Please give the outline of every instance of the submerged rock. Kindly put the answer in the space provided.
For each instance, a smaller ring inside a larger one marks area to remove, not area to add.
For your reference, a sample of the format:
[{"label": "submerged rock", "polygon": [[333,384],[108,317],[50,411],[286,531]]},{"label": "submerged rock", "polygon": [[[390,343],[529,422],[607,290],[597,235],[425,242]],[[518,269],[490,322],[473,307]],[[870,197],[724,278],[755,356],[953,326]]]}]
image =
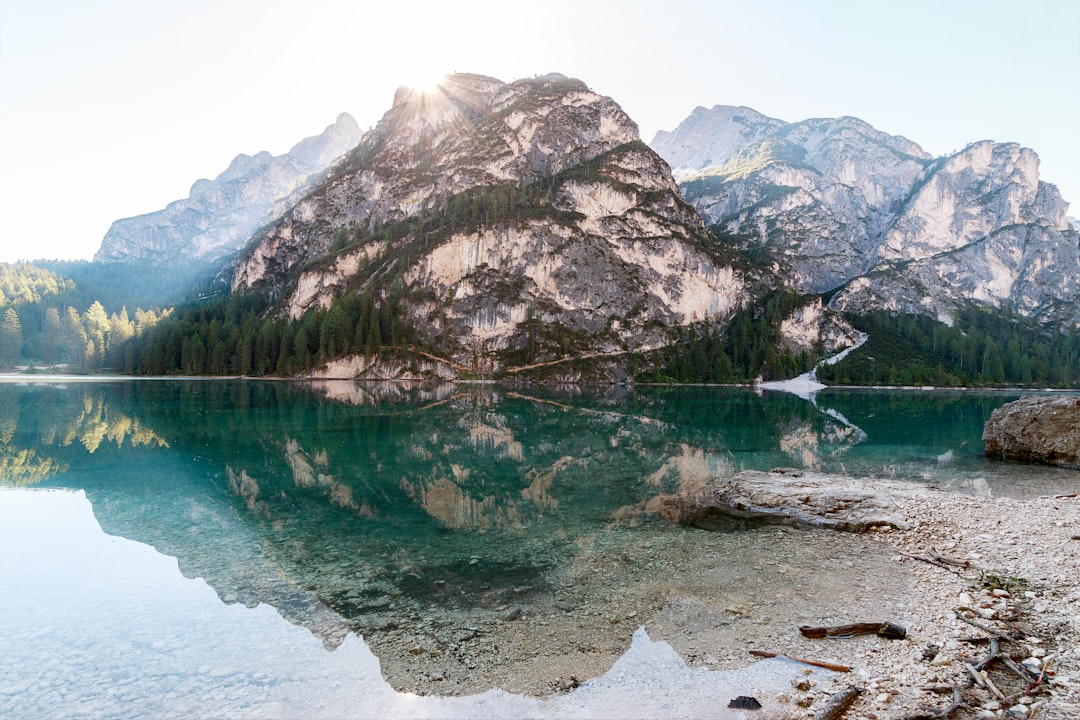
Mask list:
[{"label": "submerged rock", "polygon": [[1060,396],[1025,396],[994,411],[984,427],[983,438],[986,456],[1007,460],[1030,461],[1080,468],[1080,395]]},{"label": "submerged rock", "polygon": [[907,524],[897,516],[897,506],[891,495],[857,480],[843,476],[780,468],[769,472],[743,471],[701,493],[690,495],[671,495],[661,499],[659,513],[667,519],[678,524],[709,525],[721,517],[755,518],[799,522],[817,526],[853,532],[864,532],[879,525],[906,530]]}]

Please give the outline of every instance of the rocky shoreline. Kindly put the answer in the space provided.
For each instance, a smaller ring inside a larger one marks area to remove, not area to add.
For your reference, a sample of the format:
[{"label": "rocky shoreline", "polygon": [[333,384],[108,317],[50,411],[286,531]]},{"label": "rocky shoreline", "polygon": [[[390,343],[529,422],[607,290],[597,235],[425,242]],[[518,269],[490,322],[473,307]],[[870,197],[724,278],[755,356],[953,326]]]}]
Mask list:
[{"label": "rocky shoreline", "polygon": [[[837,486],[831,499],[866,498],[887,522],[878,522],[855,504],[854,513],[870,520],[864,529],[842,521],[809,526],[806,511],[795,518],[779,514],[764,525],[718,527],[675,534],[665,522],[640,525],[638,547],[607,547],[600,536],[552,580],[551,592],[535,598],[530,590],[489,615],[469,618],[468,633],[452,635],[459,624],[452,617],[365,638],[381,660],[383,676],[397,689],[428,695],[466,695],[498,687],[510,692],[541,697],[570,692],[605,673],[627,649],[632,631],[643,626],[652,640],[668,642],[690,667],[733,671],[755,663],[754,650],[850,667],[850,672],[815,672],[783,694],[747,686],[741,693],[762,702],[762,710],[717,710],[717,717],[789,719],[820,717],[831,696],[853,685],[863,690],[843,717],[877,720],[925,717],[978,718],[1038,717],[1062,719],[1080,717],[1080,497],[1071,494],[1023,499],[958,495],[915,483],[787,473],[749,473],[760,486],[764,475],[776,475],[775,484],[829,482]],[[804,637],[799,627],[890,622],[906,629],[900,641],[870,634],[841,639]],[[997,642],[998,651],[1009,656],[986,664],[977,687],[965,665],[987,660],[993,632],[1008,638]],[[954,702],[955,687],[962,704],[946,715]],[[837,514],[834,502],[823,505],[829,515]]]},{"label": "rocky shoreline", "polygon": [[[909,584],[910,599],[902,608],[882,603],[875,615],[843,614],[829,607],[820,624],[893,621],[908,630],[904,640],[888,640],[872,635],[840,639],[809,639],[798,633],[799,617],[778,628],[774,611],[772,636],[765,638],[774,652],[850,666],[852,673],[834,673],[829,682],[803,683],[775,701],[791,708],[760,717],[792,718],[816,717],[831,695],[855,684],[863,690],[845,716],[869,719],[932,717],[975,718],[1015,717],[1080,718],[1080,497],[1074,495],[1045,496],[1028,500],[957,495],[888,481],[852,480],[847,487],[893,498],[889,511],[902,522],[872,527],[860,540],[891,554],[896,579]],[[987,663],[977,682],[965,665],[987,660],[991,652],[989,639],[995,635],[999,651],[1010,658]],[[708,664],[716,669],[739,666],[737,655]],[[958,689],[960,705],[947,714],[954,703],[953,687]]]}]

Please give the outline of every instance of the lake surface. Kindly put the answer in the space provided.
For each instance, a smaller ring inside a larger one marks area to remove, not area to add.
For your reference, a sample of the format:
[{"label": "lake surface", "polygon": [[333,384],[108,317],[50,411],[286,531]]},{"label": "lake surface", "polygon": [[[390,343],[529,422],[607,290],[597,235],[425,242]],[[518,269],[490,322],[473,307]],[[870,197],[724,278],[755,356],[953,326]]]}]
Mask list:
[{"label": "lake surface", "polygon": [[[490,386],[212,381],[0,383],[0,642],[0,710],[5,718],[54,716],[253,717],[603,715],[626,710],[676,716],[714,709],[728,686],[706,669],[710,658],[684,642],[679,655],[637,630],[662,614],[674,591],[711,595],[737,619],[776,602],[821,604],[832,590],[816,578],[822,557],[835,563],[863,551],[833,533],[806,543],[807,531],[735,524],[718,532],[672,527],[654,515],[657,499],[742,470],[784,466],[908,480],[958,492],[1026,496],[1075,490],[1075,472],[991,462],[981,457],[983,423],[1018,393],[823,391],[813,400],[740,388],[642,388],[595,393]],[[787,683],[771,661],[754,666],[756,687]],[[775,555],[788,571],[762,587],[761,569]],[[524,694],[556,694],[549,700],[485,691],[497,687]]]}]

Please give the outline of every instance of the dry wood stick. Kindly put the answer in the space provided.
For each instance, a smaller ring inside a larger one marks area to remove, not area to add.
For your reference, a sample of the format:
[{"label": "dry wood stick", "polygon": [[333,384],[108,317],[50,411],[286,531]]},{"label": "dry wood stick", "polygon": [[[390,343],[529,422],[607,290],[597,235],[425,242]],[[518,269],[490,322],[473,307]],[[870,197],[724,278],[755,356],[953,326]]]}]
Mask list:
[{"label": "dry wood stick", "polygon": [[985,689],[988,689],[981,676],[970,663],[965,662],[961,664],[965,670],[970,676],[975,684]]},{"label": "dry wood stick", "polygon": [[960,560],[946,557],[937,552],[935,548],[931,548],[930,555],[929,555],[933,560],[942,564],[964,568],[971,568],[971,562],[967,560]]},{"label": "dry wood stick", "polygon": [[1032,680],[1032,674],[1028,671],[1026,671],[1014,661],[1007,654],[1003,654],[1000,658],[1004,665],[1010,669],[1015,674],[1023,680],[1030,683]]},{"label": "dry wood stick", "polygon": [[1004,701],[1006,700],[1006,696],[1000,691],[992,681],[986,671],[981,671],[979,674],[983,680],[986,686],[999,700]]},{"label": "dry wood stick", "polygon": [[847,710],[854,701],[864,690],[853,685],[842,691],[832,695],[829,699],[828,703],[818,714],[814,716],[814,720],[837,720],[844,715]]},{"label": "dry wood stick", "polygon": [[906,629],[891,622],[883,623],[858,623],[829,627],[803,626],[799,628],[800,633],[806,637],[816,639],[825,638],[842,639],[864,634],[875,634],[888,639],[904,639],[906,635]]},{"label": "dry wood stick", "polygon": [[952,573],[959,575],[959,571],[953,569],[944,563],[929,556],[917,555],[899,551],[903,556],[930,564],[947,570]]},{"label": "dry wood stick", "polygon": [[793,657],[780,653],[774,653],[766,651],[754,650],[749,650],[750,654],[760,657],[769,658],[783,658],[809,665],[823,668],[838,672],[851,672],[851,667],[826,662]]},{"label": "dry wood stick", "polygon": [[1008,635],[994,629],[986,625],[965,617],[961,612],[965,610],[975,613],[974,609],[964,606],[956,608],[956,617],[962,621],[994,636],[1001,640],[1007,641],[1011,639]]},{"label": "dry wood stick", "polygon": [[1000,640],[995,637],[990,637],[990,651],[988,655],[976,664],[973,666],[978,670],[982,670],[999,658],[1000,650]]}]

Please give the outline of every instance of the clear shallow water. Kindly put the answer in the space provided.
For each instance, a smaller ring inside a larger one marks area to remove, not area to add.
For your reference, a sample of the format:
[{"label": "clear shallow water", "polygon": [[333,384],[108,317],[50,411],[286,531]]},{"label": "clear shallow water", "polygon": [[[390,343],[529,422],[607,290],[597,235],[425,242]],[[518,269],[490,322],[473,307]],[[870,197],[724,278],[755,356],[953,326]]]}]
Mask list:
[{"label": "clear shallow water", "polygon": [[[656,575],[655,596],[692,565],[675,566],[669,578],[660,567],[666,559],[700,553],[728,560],[707,569],[736,579],[782,542],[755,529],[732,528],[726,537],[666,526],[650,512],[660,494],[698,487],[712,477],[781,465],[902,478],[966,492],[1025,494],[1076,490],[1075,472],[988,462],[981,455],[981,429],[991,411],[1017,395],[961,393],[823,392],[815,405],[794,396],[722,388],[647,388],[612,396],[489,387],[152,381],[60,386],[0,384],[0,479],[3,485],[74,490],[78,493],[0,492],[4,529],[0,570],[4,646],[0,690],[4,713],[61,706],[67,714],[354,716],[398,708],[401,697],[380,679],[380,669],[397,688],[434,693],[454,682],[457,691],[496,686],[537,653],[579,653],[581,666],[599,675],[623,652],[650,604],[641,575]],[[573,613],[584,636],[597,624],[611,628],[605,638],[563,647],[545,629]],[[642,640],[642,653],[680,677],[679,662]],[[508,715],[541,712],[529,704]],[[584,688],[571,695],[585,709]]]}]

